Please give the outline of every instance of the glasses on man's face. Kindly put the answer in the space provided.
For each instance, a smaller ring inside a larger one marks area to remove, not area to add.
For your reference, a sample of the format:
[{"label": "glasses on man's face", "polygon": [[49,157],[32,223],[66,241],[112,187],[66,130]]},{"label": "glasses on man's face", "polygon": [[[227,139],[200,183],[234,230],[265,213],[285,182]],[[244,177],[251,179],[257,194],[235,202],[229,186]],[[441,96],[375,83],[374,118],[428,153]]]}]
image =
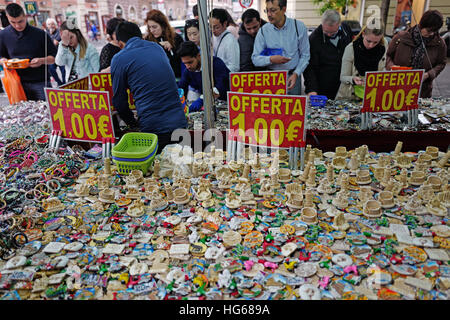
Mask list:
[{"label": "glasses on man's face", "polygon": [[339,28],[338,30],[334,32],[330,32],[324,31],[322,32],[327,36],[331,38],[335,37],[338,33],[339,32]]},{"label": "glasses on man's face", "polygon": [[269,14],[274,14],[280,10],[279,8],[271,8],[269,9],[264,9],[264,11],[266,14],[271,13]]}]

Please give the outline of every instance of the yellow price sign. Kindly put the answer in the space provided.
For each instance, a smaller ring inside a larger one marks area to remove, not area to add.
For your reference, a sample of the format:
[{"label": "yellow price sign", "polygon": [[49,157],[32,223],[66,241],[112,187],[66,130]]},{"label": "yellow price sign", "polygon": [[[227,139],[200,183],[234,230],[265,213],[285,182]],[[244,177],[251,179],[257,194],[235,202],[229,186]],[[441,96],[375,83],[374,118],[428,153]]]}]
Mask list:
[{"label": "yellow price sign", "polygon": [[270,71],[248,72],[240,72],[230,73],[230,91],[260,94],[266,94],[287,95],[287,71],[282,70],[280,71]]},{"label": "yellow price sign", "polygon": [[234,132],[233,136],[238,136],[238,141],[254,145],[263,145],[275,147],[287,148],[293,146],[299,147],[305,145],[305,128],[306,100],[306,96],[294,96],[262,95],[248,93],[228,92],[229,124],[229,129]]},{"label": "yellow price sign", "polygon": [[71,140],[95,142],[101,142],[103,138],[109,138],[114,137],[114,131],[111,118],[111,113],[108,94],[107,92],[55,89],[45,88],[46,96],[52,123],[53,130],[62,131],[62,137]]},{"label": "yellow price sign", "polygon": [[418,107],[418,101],[422,80],[423,70],[404,70],[402,71],[394,71],[372,72],[366,73],[366,80],[363,107],[362,112],[390,112],[407,111]]}]

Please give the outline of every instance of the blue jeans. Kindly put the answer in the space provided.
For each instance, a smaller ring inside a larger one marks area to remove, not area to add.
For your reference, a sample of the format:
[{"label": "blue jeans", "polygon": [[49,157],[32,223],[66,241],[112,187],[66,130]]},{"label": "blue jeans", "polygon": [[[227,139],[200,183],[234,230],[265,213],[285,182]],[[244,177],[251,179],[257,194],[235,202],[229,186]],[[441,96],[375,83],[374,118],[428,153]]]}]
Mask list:
[{"label": "blue jeans", "polygon": [[46,101],[46,95],[45,97],[44,87],[48,87],[51,88],[51,84],[50,81],[46,81],[48,82],[22,82],[22,86],[26,95],[28,100],[36,101],[41,100]]},{"label": "blue jeans", "polygon": [[[58,85],[59,86],[63,85],[65,82],[65,75],[66,77],[65,70],[65,66],[59,66],[55,64],[51,64],[53,65],[49,65],[49,71],[52,77],[54,78]],[[57,72],[57,68],[59,68],[61,72],[62,78],[63,79],[60,79]]]}]

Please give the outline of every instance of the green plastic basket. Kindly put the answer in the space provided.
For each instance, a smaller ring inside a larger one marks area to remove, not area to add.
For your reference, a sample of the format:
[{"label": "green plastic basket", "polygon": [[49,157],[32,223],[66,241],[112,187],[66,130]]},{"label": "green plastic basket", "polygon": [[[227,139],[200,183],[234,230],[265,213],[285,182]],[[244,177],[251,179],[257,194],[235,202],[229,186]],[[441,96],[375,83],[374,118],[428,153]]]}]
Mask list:
[{"label": "green plastic basket", "polygon": [[118,169],[118,172],[123,175],[128,175],[133,170],[140,170],[145,175],[150,167],[154,159],[154,156],[147,160],[139,162],[137,161],[122,161],[113,159],[113,161],[116,165]]},{"label": "green plastic basket", "polygon": [[157,135],[150,133],[131,132],[124,134],[117,145],[113,147],[112,152],[112,157],[123,158],[128,158],[139,159],[144,158],[151,154],[156,148],[157,150],[158,140]]},{"label": "green plastic basket", "polygon": [[158,139],[156,135],[151,133],[126,133],[121,139],[117,145],[112,148],[112,159],[117,166],[120,174],[128,174],[133,170],[141,170],[145,174],[146,174],[156,154],[158,147]]}]

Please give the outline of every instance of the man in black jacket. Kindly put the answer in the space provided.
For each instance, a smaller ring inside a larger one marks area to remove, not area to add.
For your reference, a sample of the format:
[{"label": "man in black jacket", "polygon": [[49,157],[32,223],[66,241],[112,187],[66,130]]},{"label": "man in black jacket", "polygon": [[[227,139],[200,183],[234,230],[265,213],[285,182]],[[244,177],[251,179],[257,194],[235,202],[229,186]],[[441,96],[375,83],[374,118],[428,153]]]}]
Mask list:
[{"label": "man in black jacket", "polygon": [[259,30],[266,22],[260,18],[260,15],[258,11],[254,9],[248,9],[243,13],[241,18],[242,22],[241,26],[238,33],[239,35],[238,41],[240,49],[240,71],[255,71],[264,70],[264,68],[255,67],[251,59],[255,38]]},{"label": "man in black jacket", "polygon": [[341,24],[340,15],[336,10],[326,10],[322,17],[322,24],[314,30],[309,37],[310,47],[310,59],[309,64],[304,73],[305,85],[305,92],[309,95],[323,95],[330,99],[334,99],[339,88],[340,82],[340,77],[342,58],[345,48],[352,40],[352,33],[350,28],[346,24]]}]

